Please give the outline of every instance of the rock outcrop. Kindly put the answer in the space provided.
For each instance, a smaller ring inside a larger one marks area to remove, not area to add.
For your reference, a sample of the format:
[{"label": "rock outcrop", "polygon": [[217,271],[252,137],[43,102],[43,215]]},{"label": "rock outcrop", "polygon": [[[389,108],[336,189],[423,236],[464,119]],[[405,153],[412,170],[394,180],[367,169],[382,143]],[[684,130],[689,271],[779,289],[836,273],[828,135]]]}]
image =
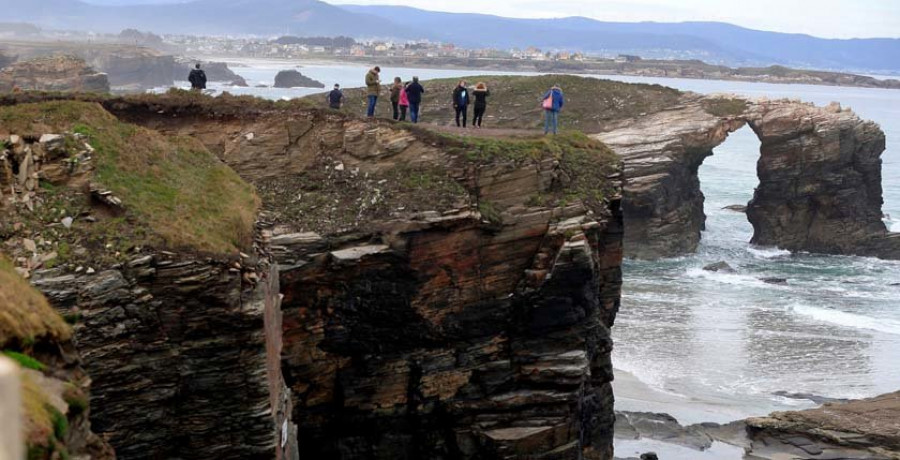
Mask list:
[{"label": "rock outcrop", "polygon": [[683,426],[674,418],[666,414],[632,413],[617,413],[615,438],[631,440],[648,439],[701,451],[707,450],[717,441],[744,449],[746,458],[765,460],[806,459],[900,460],[900,393],[893,393],[869,399],[839,402],[826,402],[821,408],[791,412],[777,412],[765,417],[757,417],[725,424],[705,423]]},{"label": "rock outcrop", "polygon": [[208,81],[226,83],[232,86],[247,87],[248,85],[245,79],[236,73],[228,67],[227,63],[221,62],[207,62],[181,57],[176,59],[179,65],[178,74],[174,76],[175,80],[186,80],[190,72],[197,63],[201,63],[203,69],[206,74]]},{"label": "rock outcrop", "polygon": [[263,241],[253,242],[258,201],[251,188],[200,145],[184,138],[167,137],[119,121],[96,104],[60,101],[1,108],[9,150],[4,152],[4,169],[18,173],[4,183],[3,218],[0,222],[1,249],[12,256],[19,270],[74,324],[75,341],[93,385],[91,421],[95,430],[111,443],[120,459],[165,458],[205,459],[288,458],[296,454],[289,393],[281,375],[281,319],[278,277]]},{"label": "rock outcrop", "polygon": [[[122,117],[168,135],[192,135],[259,190],[263,203],[256,246],[249,258],[205,257],[151,239],[139,247],[115,242],[89,261],[66,259],[29,267],[31,277],[59,309],[82,315],[74,330],[95,384],[94,424],[112,440],[122,458],[267,458],[294,453],[304,458],[509,458],[612,459],[611,328],[620,303],[622,231],[619,160],[600,143],[576,134],[552,139],[460,139],[359,120],[336,113],[267,104],[237,104],[190,94],[104,99],[102,103]],[[76,231],[121,212],[157,221],[156,232],[167,231],[167,222],[140,212],[143,205],[129,189],[95,187],[91,196],[104,206],[77,215]],[[22,247],[22,236],[48,227],[45,222],[6,233],[14,248]],[[42,230],[36,249],[40,254],[60,245]],[[180,194],[179,208],[204,191],[195,177],[189,193]],[[110,161],[98,147],[93,161]],[[31,199],[45,200],[40,189]],[[223,189],[217,196],[234,197]]]},{"label": "rock outcrop", "polygon": [[797,412],[779,412],[766,417],[748,419],[746,423],[749,442],[749,452],[759,459],[779,459],[789,455],[793,458],[844,458],[878,460],[891,460],[900,458],[900,393],[893,393],[874,398],[843,403],[827,403],[821,408]]},{"label": "rock outcrop", "polygon": [[302,75],[298,70],[285,70],[278,73],[275,78],[274,87],[277,88],[293,88],[297,87],[314,88],[324,88],[324,84],[309,77]]},{"label": "rock outcrop", "polygon": [[15,63],[0,71],[0,92],[8,92],[14,90],[66,91],[81,92],[109,92],[110,84],[106,74],[97,72],[90,67],[81,59],[69,56],[52,56]]},{"label": "rock outcrop", "polygon": [[71,327],[52,309],[45,299],[24,281],[5,257],[0,256],[0,348],[0,356],[11,358],[20,366],[22,433],[27,459],[42,460],[56,458],[67,458],[71,455],[99,460],[115,458],[112,448],[91,430],[90,414],[91,381],[81,365],[81,359],[75,348]]},{"label": "rock outcrop", "polygon": [[164,132],[190,132],[260,190],[269,227],[266,235],[281,272],[284,319],[283,373],[292,391],[301,458],[612,458],[611,328],[618,307],[621,287],[622,233],[618,194],[618,161],[600,144],[583,137],[511,141],[488,139],[464,141],[318,111],[278,112],[233,120],[181,112],[176,120],[170,113],[152,117],[120,107],[122,113]]},{"label": "rock outcrop", "polygon": [[18,61],[24,61],[63,54],[81,58],[92,68],[107,74],[110,86],[119,91],[139,91],[152,88],[173,86],[176,73],[181,79],[181,72],[173,57],[149,48],[130,45],[106,44],[92,44],[80,42],[14,42],[0,44],[0,52],[12,56],[16,56]]},{"label": "rock outcrop", "polygon": [[836,254],[848,254],[900,259],[900,235],[889,235],[882,218],[882,154],[885,149],[885,135],[877,124],[862,120],[853,112],[834,105],[824,108],[806,104],[778,101],[755,103],[745,115],[761,141],[761,156],[758,166],[760,183],[748,208],[748,217],[754,228],[753,243],[796,251]]},{"label": "rock outcrop", "polygon": [[623,205],[626,217],[626,251],[629,256],[640,258],[672,257],[696,250],[705,221],[697,171],[703,160],[734,131],[748,124],[760,138],[762,145],[758,169],[760,184],[748,206],[748,218],[755,228],[753,243],[796,251],[871,256],[893,259],[900,258],[900,237],[889,233],[882,220],[881,155],[885,147],[884,134],[876,124],[862,120],[851,111],[836,106],[820,107],[794,101],[753,101],[730,97],[685,95],[681,104],[630,122],[619,122],[597,136],[623,157],[626,167],[626,184]]}]

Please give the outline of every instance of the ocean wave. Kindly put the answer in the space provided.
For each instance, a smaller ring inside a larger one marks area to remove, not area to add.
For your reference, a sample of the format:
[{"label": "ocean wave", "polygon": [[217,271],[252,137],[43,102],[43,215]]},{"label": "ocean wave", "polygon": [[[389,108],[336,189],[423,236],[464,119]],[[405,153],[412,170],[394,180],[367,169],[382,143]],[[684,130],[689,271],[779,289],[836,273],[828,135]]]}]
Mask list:
[{"label": "ocean wave", "polygon": [[889,319],[877,318],[851,313],[799,304],[794,304],[789,307],[790,310],[800,315],[808,317],[820,322],[828,323],[844,327],[874,331],[896,335],[900,335],[900,321]]},{"label": "ocean wave", "polygon": [[713,272],[705,270],[701,268],[689,268],[686,273],[687,277],[692,278],[699,278],[724,284],[739,286],[754,287],[765,286],[776,287],[767,284],[757,277],[753,276],[736,273]]},{"label": "ocean wave", "polygon": [[759,247],[749,246],[745,249],[753,256],[760,259],[772,259],[790,256],[792,254],[790,251],[772,247]]}]

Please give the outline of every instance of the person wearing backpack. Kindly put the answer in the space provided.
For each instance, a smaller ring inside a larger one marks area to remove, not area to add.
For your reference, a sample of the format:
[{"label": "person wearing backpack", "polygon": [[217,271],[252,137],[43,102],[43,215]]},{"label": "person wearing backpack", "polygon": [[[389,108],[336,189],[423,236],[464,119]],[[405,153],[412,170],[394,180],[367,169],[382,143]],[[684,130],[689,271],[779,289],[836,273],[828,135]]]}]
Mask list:
[{"label": "person wearing backpack", "polygon": [[419,82],[419,78],[414,75],[412,82],[407,86],[406,90],[409,106],[410,121],[415,124],[418,123],[420,106],[422,100],[422,96],[425,92],[424,87]]},{"label": "person wearing backpack", "polygon": [[565,103],[564,95],[559,85],[554,85],[551,89],[546,92],[543,97],[542,107],[545,115],[544,134],[547,135],[552,130],[554,135],[558,134],[558,116]]},{"label": "person wearing backpack", "polygon": [[399,99],[398,104],[400,112],[399,120],[397,120],[402,122],[406,120],[407,110],[410,104],[408,95],[407,90],[410,85],[410,82],[407,82],[401,90],[399,95]]},{"label": "person wearing backpack", "polygon": [[[452,97],[453,104],[456,114],[455,116],[456,126],[465,128],[467,124],[467,110],[470,97],[468,87],[467,89],[465,80],[461,80],[456,88],[454,89]],[[460,116],[462,116],[462,124],[460,124]]]},{"label": "person wearing backpack", "polygon": [[490,96],[490,92],[484,82],[478,82],[472,93],[475,101],[474,104],[474,108],[473,127],[481,128],[484,114],[486,111],[487,101],[487,97]]},{"label": "person wearing backpack", "polygon": [[326,98],[330,108],[337,110],[341,109],[344,102],[344,95],[340,88],[340,84],[335,84],[333,91],[329,92]]},{"label": "person wearing backpack", "polygon": [[207,81],[207,77],[205,73],[201,68],[201,64],[198,63],[193,70],[190,71],[188,79],[191,84],[192,90],[197,91],[201,91],[206,89]]}]

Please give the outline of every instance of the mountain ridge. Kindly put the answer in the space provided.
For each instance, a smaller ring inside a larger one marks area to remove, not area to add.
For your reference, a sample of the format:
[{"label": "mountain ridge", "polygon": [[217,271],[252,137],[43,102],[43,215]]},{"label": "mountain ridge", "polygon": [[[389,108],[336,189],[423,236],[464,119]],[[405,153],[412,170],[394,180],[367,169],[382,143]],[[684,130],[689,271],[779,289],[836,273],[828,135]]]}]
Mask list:
[{"label": "mountain ridge", "polygon": [[334,5],[315,0],[195,0],[182,3],[159,3],[136,5],[98,5],[79,0],[31,0],[26,7],[18,0],[0,0],[7,21],[30,22],[46,28],[87,30],[114,33],[128,27],[162,33],[203,35],[312,36],[350,36],[360,39],[433,40],[453,43],[468,48],[524,48],[532,46],[550,50],[583,51],[602,55],[633,54],[647,58],[694,59],[716,64],[757,67],[775,65],[805,68],[873,73],[900,72],[900,39],[830,39],[801,34],[760,31],[726,23],[701,21],[674,23],[652,22],[605,22],[581,16],[544,19],[522,19],[474,13],[445,13],[400,6],[372,5]]}]

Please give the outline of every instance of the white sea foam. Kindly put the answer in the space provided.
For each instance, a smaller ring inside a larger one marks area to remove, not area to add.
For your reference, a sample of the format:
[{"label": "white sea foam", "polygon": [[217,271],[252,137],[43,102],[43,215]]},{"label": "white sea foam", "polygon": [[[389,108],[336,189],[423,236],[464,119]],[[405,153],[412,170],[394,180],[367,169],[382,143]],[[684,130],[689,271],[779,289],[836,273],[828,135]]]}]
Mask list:
[{"label": "white sea foam", "polygon": [[844,327],[875,331],[889,334],[900,335],[900,321],[882,318],[877,318],[851,313],[799,304],[794,304],[788,308],[797,314],[809,317],[817,321],[828,323]]},{"label": "white sea foam", "polygon": [[686,275],[691,278],[701,278],[720,283],[739,286],[767,286],[763,281],[756,277],[737,273],[712,272],[698,268],[692,268],[687,270]]},{"label": "white sea foam", "polygon": [[789,256],[792,254],[790,251],[772,247],[757,247],[749,246],[745,249],[752,255],[757,258],[762,259],[772,259]]}]

